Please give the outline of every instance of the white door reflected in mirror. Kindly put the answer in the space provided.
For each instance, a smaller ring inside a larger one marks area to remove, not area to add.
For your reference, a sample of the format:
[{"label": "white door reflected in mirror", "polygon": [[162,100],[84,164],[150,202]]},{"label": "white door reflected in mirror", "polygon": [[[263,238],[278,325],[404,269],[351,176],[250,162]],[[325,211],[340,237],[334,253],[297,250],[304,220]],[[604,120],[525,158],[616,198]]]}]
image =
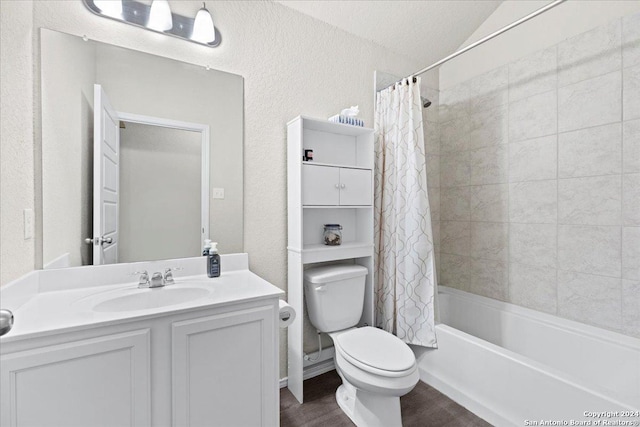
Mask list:
[{"label": "white door reflected in mirror", "polygon": [[[178,258],[185,256],[199,256],[204,240],[209,238],[209,126],[115,111],[102,87],[96,83],[94,97],[94,181],[93,238],[86,241],[93,245],[93,265]],[[214,195],[221,191],[224,199],[224,189],[217,188]]]}]

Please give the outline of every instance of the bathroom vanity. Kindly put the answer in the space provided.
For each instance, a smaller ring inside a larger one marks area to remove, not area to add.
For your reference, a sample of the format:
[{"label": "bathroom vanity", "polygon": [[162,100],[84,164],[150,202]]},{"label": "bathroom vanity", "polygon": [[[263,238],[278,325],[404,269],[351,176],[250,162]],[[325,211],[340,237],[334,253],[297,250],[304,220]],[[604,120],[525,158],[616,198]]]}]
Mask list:
[{"label": "bathroom vanity", "polygon": [[1,396],[0,421],[1,426],[64,425],[69,426],[115,425],[156,426],[217,425],[278,426],[278,299],[284,292],[249,271],[247,255],[223,255],[224,271],[220,278],[210,279],[200,273],[204,271],[204,257],[176,260],[170,263],[184,270],[175,274],[175,284],[155,289],[138,289],[138,278],[131,273],[142,270],[159,271],[168,261],[32,272],[20,282],[2,288],[2,306],[12,310],[15,316],[15,327],[0,339]]}]

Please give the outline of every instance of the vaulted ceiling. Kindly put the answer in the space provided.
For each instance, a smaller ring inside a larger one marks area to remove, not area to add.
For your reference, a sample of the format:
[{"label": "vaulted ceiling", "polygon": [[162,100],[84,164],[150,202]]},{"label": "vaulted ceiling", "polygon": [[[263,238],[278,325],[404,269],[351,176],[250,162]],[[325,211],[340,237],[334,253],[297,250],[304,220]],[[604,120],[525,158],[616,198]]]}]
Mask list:
[{"label": "vaulted ceiling", "polygon": [[503,1],[499,0],[347,0],[275,0],[279,3],[365,39],[372,41],[389,49],[416,59],[426,66],[455,51]]}]

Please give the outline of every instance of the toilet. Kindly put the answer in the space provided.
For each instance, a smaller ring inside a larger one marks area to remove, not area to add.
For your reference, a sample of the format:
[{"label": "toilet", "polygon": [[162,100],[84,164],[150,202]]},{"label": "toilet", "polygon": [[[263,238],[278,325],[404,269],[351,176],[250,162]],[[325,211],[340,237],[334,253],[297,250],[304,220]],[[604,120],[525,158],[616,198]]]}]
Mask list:
[{"label": "toilet", "polygon": [[334,265],[314,268],[306,270],[304,275],[305,297],[309,316],[313,326],[321,332],[329,334],[334,344],[336,369],[342,380],[342,384],[336,392],[336,398],[340,407],[358,427],[401,427],[400,397],[411,391],[420,379],[414,354],[408,346],[397,337],[383,330],[368,326],[357,328],[363,311],[367,268],[357,265]]}]

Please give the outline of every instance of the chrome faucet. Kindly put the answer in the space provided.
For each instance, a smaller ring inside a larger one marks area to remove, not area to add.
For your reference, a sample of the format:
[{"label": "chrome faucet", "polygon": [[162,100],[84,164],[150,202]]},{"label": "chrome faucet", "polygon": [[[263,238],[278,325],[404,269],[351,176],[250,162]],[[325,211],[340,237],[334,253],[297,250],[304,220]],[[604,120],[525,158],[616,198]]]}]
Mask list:
[{"label": "chrome faucet", "polygon": [[144,270],[140,272],[136,272],[132,274],[133,276],[140,275],[138,281],[138,288],[148,288],[150,285],[148,271]]},{"label": "chrome faucet", "polygon": [[154,288],[166,286],[165,285],[164,279],[162,273],[158,272],[154,272],[152,276],[150,281],[149,288]]},{"label": "chrome faucet", "polygon": [[138,288],[154,288],[163,287],[166,285],[170,285],[175,283],[173,272],[182,270],[182,268],[174,267],[172,268],[165,268],[164,273],[158,272],[153,273],[150,279],[148,272],[145,270],[138,272],[133,273],[132,275],[139,275]]},{"label": "chrome faucet", "polygon": [[171,268],[165,268],[164,273],[164,281],[165,285],[168,285],[175,284],[173,273],[175,271],[179,271],[183,269],[178,267],[173,267]]}]

